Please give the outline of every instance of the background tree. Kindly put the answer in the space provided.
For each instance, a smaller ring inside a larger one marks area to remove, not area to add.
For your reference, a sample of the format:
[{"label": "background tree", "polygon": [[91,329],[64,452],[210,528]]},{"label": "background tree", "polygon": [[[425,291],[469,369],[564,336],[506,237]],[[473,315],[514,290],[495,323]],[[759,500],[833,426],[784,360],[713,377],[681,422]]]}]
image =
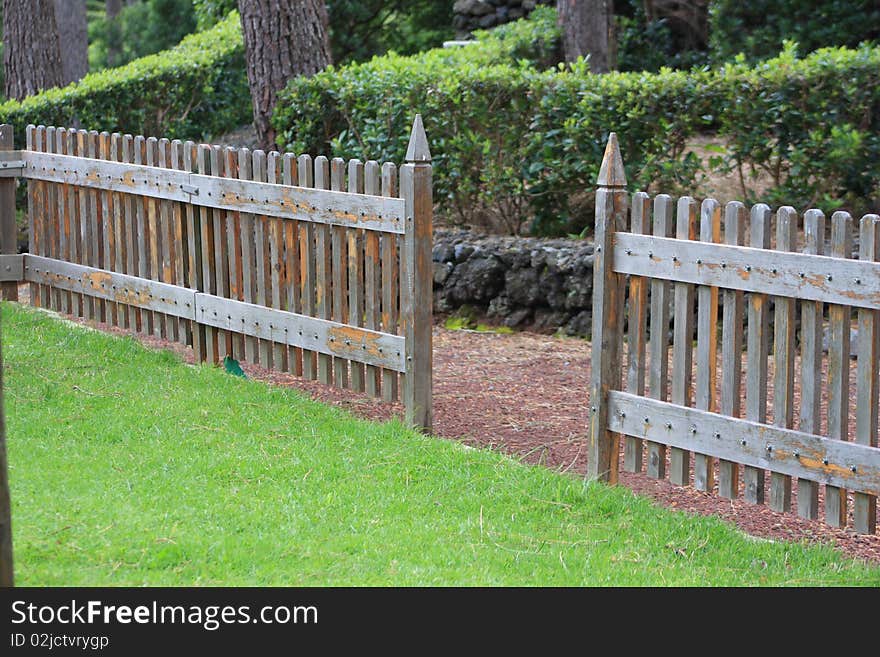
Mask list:
[{"label": "background tree", "polygon": [[590,70],[594,73],[605,73],[615,68],[616,50],[614,35],[614,9],[612,0],[557,0],[558,21],[563,35],[563,44],[565,60],[572,63],[580,56],[589,56]]},{"label": "background tree", "polygon": [[59,86],[63,83],[61,54],[56,26],[53,0],[3,0],[3,21],[5,92],[7,98],[22,99],[43,89]]},{"label": "background tree", "polygon": [[62,84],[66,85],[80,79],[86,75],[89,69],[88,56],[88,24],[86,6],[86,0],[54,0],[55,18],[59,39],[59,44],[62,54]]},{"label": "background tree", "polygon": [[277,94],[294,77],[301,75],[314,75],[332,63],[328,34],[328,16],[323,0],[238,0],[244,40],[247,75],[253,103],[254,123],[261,147],[266,150],[275,149],[275,132],[270,123],[271,115],[277,100]]},{"label": "background tree", "polygon": [[118,21],[118,17],[122,7],[122,0],[106,0],[106,63],[108,67],[113,67],[118,66],[122,53]]}]

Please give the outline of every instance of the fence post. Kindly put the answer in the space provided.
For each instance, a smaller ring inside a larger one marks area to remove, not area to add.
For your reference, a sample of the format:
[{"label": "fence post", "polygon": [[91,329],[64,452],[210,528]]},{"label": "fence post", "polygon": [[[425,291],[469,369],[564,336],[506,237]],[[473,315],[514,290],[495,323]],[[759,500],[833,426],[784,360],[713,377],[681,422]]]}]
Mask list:
[{"label": "fence post", "polygon": [[[1,178],[0,183],[0,254],[17,254],[17,236],[15,194],[15,178]],[[13,125],[3,123],[0,127],[0,150],[5,151],[13,150]],[[2,283],[2,298],[6,300],[18,301],[18,283],[14,281],[7,281]]]},{"label": "fence post", "polygon": [[587,477],[616,484],[618,471],[618,451],[617,436],[608,430],[608,391],[620,387],[621,370],[619,347],[621,341],[620,318],[623,308],[623,292],[620,275],[612,270],[614,232],[624,227],[627,213],[626,178],[616,134],[612,132],[609,137],[597,181],[595,220],[595,246],[592,335],[592,359],[590,409],[589,454]]},{"label": "fence post", "polygon": [[405,199],[405,223],[404,248],[401,254],[401,319],[404,329],[406,349],[405,358],[406,366],[404,392],[405,417],[407,424],[430,432],[432,424],[432,266],[432,224],[433,216],[431,155],[420,114],[416,115],[400,179],[401,196]]}]

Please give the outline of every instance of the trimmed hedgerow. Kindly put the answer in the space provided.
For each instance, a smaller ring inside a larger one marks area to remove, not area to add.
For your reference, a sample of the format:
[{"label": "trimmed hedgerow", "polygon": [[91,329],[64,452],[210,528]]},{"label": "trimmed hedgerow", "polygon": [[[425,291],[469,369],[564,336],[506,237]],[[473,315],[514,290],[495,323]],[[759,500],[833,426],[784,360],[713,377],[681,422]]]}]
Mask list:
[{"label": "trimmed hedgerow", "polygon": [[707,166],[686,147],[691,138],[706,131],[718,135],[719,153],[710,158],[711,167],[743,170],[744,196],[748,196],[749,168],[769,169],[775,183],[766,200],[800,206],[815,205],[830,211],[845,201],[854,213],[868,209],[880,194],[880,49],[865,46],[857,50],[826,49],[799,60],[791,50],[753,68],[741,60],[723,69],[591,75],[584,63],[541,70],[541,34],[555,37],[551,11],[535,12],[529,20],[515,23],[513,31],[484,37],[481,43],[456,50],[432,50],[414,57],[390,55],[293,81],[281,96],[273,121],[283,143],[296,152],[330,152],[345,157],[403,160],[413,114],[422,113],[435,161],[435,197],[440,212],[452,221],[489,225],[514,233],[528,229],[541,235],[577,232],[591,229],[594,182],[609,131],[618,133],[631,188],[691,193]]},{"label": "trimmed hedgerow", "polygon": [[14,124],[16,131],[16,143],[23,144],[25,127],[28,123],[63,126],[78,124],[93,129],[187,139],[196,139],[221,133],[250,120],[252,112],[244,62],[244,51],[238,15],[235,13],[209,30],[188,36],[177,47],[136,60],[124,66],[89,74],[80,81],[63,88],[50,89],[20,101],[11,100],[0,105],[0,122]]}]

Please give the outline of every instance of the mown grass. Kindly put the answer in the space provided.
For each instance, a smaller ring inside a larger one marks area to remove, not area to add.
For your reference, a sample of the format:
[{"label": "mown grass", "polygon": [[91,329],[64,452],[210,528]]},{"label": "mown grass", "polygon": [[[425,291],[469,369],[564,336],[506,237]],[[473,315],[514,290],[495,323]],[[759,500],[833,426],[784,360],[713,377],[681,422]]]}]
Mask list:
[{"label": "mown grass", "polygon": [[3,303],[3,345],[17,582],[22,585],[513,585],[880,585],[880,571],[840,557],[831,548],[756,541],[721,521],[665,511],[629,492],[523,465],[496,452],[468,449],[455,442],[421,436],[396,423],[373,424],[311,401],[299,393],[228,375],[218,368],[188,366],[170,353],[148,351],[135,342],[72,326],[43,313]]}]

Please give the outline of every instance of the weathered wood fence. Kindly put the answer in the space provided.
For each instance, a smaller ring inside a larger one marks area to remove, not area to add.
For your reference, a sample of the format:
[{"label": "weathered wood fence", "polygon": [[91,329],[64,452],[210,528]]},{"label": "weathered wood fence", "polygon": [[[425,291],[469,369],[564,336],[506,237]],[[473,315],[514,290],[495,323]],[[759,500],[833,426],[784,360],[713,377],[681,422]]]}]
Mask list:
[{"label": "weathered wood fence", "polygon": [[420,116],[415,119],[406,160],[399,172],[394,164],[277,153],[53,127],[28,126],[26,150],[12,151],[10,126],[0,127],[0,176],[26,178],[28,190],[29,253],[15,256],[14,192],[0,186],[0,277],[6,298],[15,298],[17,280],[31,283],[31,304],[190,345],[199,360],[218,363],[229,357],[392,400],[402,398],[408,423],[428,430],[431,426],[431,307],[432,177],[431,157]]},{"label": "weathered wood fence", "polygon": [[[878,385],[880,349],[880,216],[868,214],[858,224],[858,259],[853,259],[853,218],[846,212],[834,212],[830,222],[830,249],[826,247],[826,219],[820,210],[809,210],[801,216],[791,207],[746,206],[682,197],[675,203],[668,195],[626,194],[626,179],[615,135],[611,135],[598,179],[589,460],[589,475],[616,482],[621,456],[624,470],[669,480],[731,498],[742,494],[746,500],[783,512],[791,511],[794,479],[798,515],[817,519],[823,499],[825,523],[835,527],[851,525],[861,533],[876,533],[876,495],[880,494],[880,450],[878,446]],[[775,240],[770,226],[775,216]],[[857,344],[849,342],[857,329]]]}]

